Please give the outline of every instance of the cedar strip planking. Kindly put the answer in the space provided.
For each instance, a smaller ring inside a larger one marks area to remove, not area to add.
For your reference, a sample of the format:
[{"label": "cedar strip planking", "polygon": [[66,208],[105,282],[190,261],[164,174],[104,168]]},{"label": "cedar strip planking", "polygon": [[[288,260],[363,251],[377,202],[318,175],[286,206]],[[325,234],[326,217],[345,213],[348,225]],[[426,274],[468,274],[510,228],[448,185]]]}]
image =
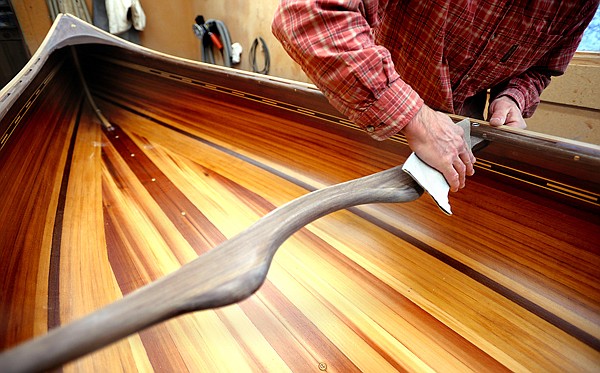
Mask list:
[{"label": "cedar strip planking", "polygon": [[[395,305],[390,308],[390,312],[408,316],[415,315],[420,315],[411,319],[410,324],[418,324],[421,330],[427,330],[427,335],[431,336],[431,340],[443,340],[453,343],[453,349],[462,350],[459,354],[464,359],[474,357],[470,363],[481,368],[485,367],[490,368],[498,363],[468,342],[457,337],[455,333],[429,315],[418,308],[412,302],[390,287],[380,281],[362,267],[337,250],[306,229],[302,229],[295,235],[310,243],[309,247],[318,248],[317,255],[326,262],[337,263],[337,269],[343,269],[348,278],[361,278],[361,288],[369,289],[368,293],[379,298],[385,303],[391,303]],[[252,193],[220,175],[213,172],[210,177],[217,179],[219,183],[248,203],[261,217],[276,207],[257,194]],[[268,291],[271,287],[271,282],[267,281],[261,291]],[[295,311],[295,308],[284,306],[279,308],[281,313],[283,309]],[[388,361],[393,367],[395,363],[391,357]],[[371,347],[378,349],[377,343],[372,343]],[[448,366],[444,364],[437,367],[441,369]],[[385,351],[381,350],[380,353],[385,357]],[[360,333],[359,328],[355,328],[356,333]],[[343,319],[344,315],[340,313],[338,316]],[[366,334],[363,339],[368,340],[369,338]],[[440,360],[441,351],[437,353]],[[330,308],[336,310],[332,304]],[[304,326],[298,330],[305,330]],[[427,349],[432,349],[430,344]],[[494,369],[500,369],[499,365]]]},{"label": "cedar strip planking", "polygon": [[[142,257],[143,253],[139,251],[145,249],[144,247],[135,249],[136,253],[136,260],[123,260],[123,255],[119,251],[126,247],[131,247],[135,245],[134,239],[130,239],[129,244],[117,244],[115,248],[111,250],[109,246],[109,250],[114,253],[115,258],[113,261],[113,267],[116,272],[125,272],[118,269],[122,268],[126,269],[136,261],[141,262],[146,262],[146,260]],[[138,181],[146,186],[151,185],[147,181],[147,174],[145,170],[153,167],[149,165],[147,161],[143,163],[145,166],[144,170],[139,167],[131,167],[130,172],[140,171],[140,173],[135,175]],[[108,169],[112,170],[111,176],[118,175],[117,168],[110,160],[114,155],[110,146],[104,146],[105,162],[111,165]],[[130,277],[124,280],[126,283],[123,285],[132,289],[124,289],[124,293],[135,289],[137,287],[131,287],[130,285],[135,279],[136,275],[127,270],[127,273],[122,273],[119,277]],[[140,154],[141,150],[129,144],[127,148],[127,152],[123,152],[123,156],[128,160],[129,164],[125,165],[125,167],[131,166],[131,160],[129,159],[129,151],[135,151],[136,156]],[[124,177],[115,177],[120,179],[119,187],[126,190],[131,189],[135,189],[131,182],[127,182]],[[191,242],[196,233],[183,230],[182,234]],[[121,132],[113,133],[112,131],[109,136],[119,136],[119,139],[126,141],[127,136]],[[141,337],[145,345],[153,345],[154,343],[148,338]],[[120,225],[124,223],[123,221],[118,224],[116,224],[110,220],[107,224],[110,228],[116,225]],[[160,207],[168,211],[171,204],[169,201],[166,205]],[[108,197],[107,201],[109,206],[112,206],[111,201],[115,199]],[[106,190],[107,195],[112,193],[111,187]],[[299,352],[294,350],[291,356],[297,356]],[[177,214],[173,215],[171,214],[171,218],[178,218]],[[152,267],[150,263],[146,263],[144,266]],[[114,214],[111,207],[108,208],[111,210],[110,216]],[[157,179],[165,180],[164,176]],[[121,173],[127,172],[127,170],[122,170]],[[121,214],[122,219],[126,217]],[[118,234],[112,234],[109,236],[114,236]],[[218,314],[220,311],[213,311]],[[168,213],[165,218],[169,218]],[[128,261],[131,263],[124,265]],[[174,199],[176,196],[171,195]],[[137,157],[138,161],[141,157]],[[124,166],[123,162],[120,166]],[[154,171],[151,175],[155,175]],[[295,367],[300,369],[300,366]],[[180,202],[178,199],[176,203]],[[233,330],[232,334],[236,332]],[[159,277],[157,275],[153,277]],[[141,284],[137,285],[141,287]]]},{"label": "cedar strip planking", "polygon": [[[261,211],[257,211],[258,215],[263,215],[274,207],[269,204],[265,204],[264,199],[260,198],[260,197],[250,193],[245,192],[243,191],[231,191],[235,194],[242,197],[245,203],[251,203],[252,206],[262,206]],[[430,329],[429,333],[435,333],[436,328],[444,327],[441,325],[434,325],[436,320],[430,319],[422,325],[430,325]],[[229,180],[218,180],[218,183],[228,185],[228,189],[232,189],[234,184]],[[145,142],[148,146],[143,147],[146,149],[153,149],[150,151],[154,152],[157,147],[149,143]],[[212,179],[222,179],[222,177],[212,171],[210,175]],[[359,268],[349,268],[348,272],[350,273],[355,272],[359,270]],[[292,310],[295,308],[291,305],[287,305],[289,306],[281,307],[287,310]],[[174,157],[163,156],[162,158],[169,159],[173,159]],[[268,287],[271,283],[268,281],[263,287]],[[304,331],[306,334],[306,326],[299,329]],[[319,240],[315,241],[313,238],[312,243],[315,244]],[[252,203],[253,200],[256,200],[256,202]],[[400,296],[397,292],[395,295]],[[458,336],[454,335],[453,337],[455,338]],[[321,341],[320,345],[324,344]],[[479,359],[484,361],[486,359]]]},{"label": "cedar strip planking", "polygon": [[53,226],[52,239],[52,245],[50,251],[50,255],[48,273],[47,321],[47,330],[52,329],[61,325],[60,316],[60,261],[61,251],[60,251],[62,235],[64,211],[66,202],[67,190],[70,170],[76,138],[77,130],[79,126],[80,117],[83,106],[83,101],[81,101],[79,107],[79,111],[74,121],[73,130],[68,148],[65,164],[60,184],[59,198],[57,202],[55,218]]},{"label": "cedar strip planking", "polygon": [[[275,207],[271,204],[265,202],[264,199],[252,193],[249,193],[229,180],[212,171],[209,176],[213,179],[216,179],[218,184],[222,184],[234,194],[253,206],[255,207],[253,209],[260,217]],[[142,137],[137,140],[145,145],[135,148],[131,145],[128,146],[128,151],[134,151],[137,156],[142,148],[147,152],[152,153],[156,151],[157,146],[146,141]],[[144,182],[147,177],[146,173],[143,172],[136,176],[141,184],[148,185]],[[431,325],[429,333],[435,333],[436,328],[443,328],[443,325],[438,324],[434,327]],[[159,158],[177,161],[174,156],[163,155]],[[437,324],[433,318],[421,324],[424,326],[432,324]],[[479,353],[478,359],[473,359],[474,361],[481,360],[485,361],[480,350]],[[118,132],[119,139],[125,139],[126,135],[121,132]],[[349,268],[348,271],[350,273],[358,271],[360,269],[355,267],[356,268]],[[288,305],[282,308],[289,310],[293,310],[294,309],[293,305]],[[177,180],[177,178],[172,175],[168,175],[167,179]],[[126,189],[130,189],[133,187],[129,185],[122,185],[122,188]],[[128,152],[122,152],[123,157],[128,159]],[[198,171],[199,174],[205,174],[209,171],[203,170]],[[313,239],[309,240],[315,245],[318,241],[318,240]],[[331,250],[334,248],[327,246],[322,250]],[[110,147],[105,147],[105,153],[109,152]],[[396,363],[390,358],[392,366]],[[164,165],[157,168],[166,169]],[[450,333],[445,339],[449,340]],[[371,346],[377,348],[376,343]],[[453,333],[453,338],[458,337]],[[264,286],[270,286],[269,282]],[[300,329],[306,331],[306,327]],[[152,167],[147,165],[146,164],[146,168]],[[322,345],[323,341],[317,344]],[[132,171],[136,170],[135,166]],[[388,291],[392,289],[384,289]],[[396,295],[401,297],[398,293]],[[417,310],[415,307],[413,311]],[[304,325],[311,325],[309,323]]]},{"label": "cedar strip planking", "polygon": [[[279,350],[284,346],[292,347],[292,351],[282,351],[280,354],[282,357],[294,370],[299,370],[309,362],[306,360],[302,360],[301,362],[297,362],[297,358],[303,355],[294,347],[294,339],[297,338],[288,334],[287,339],[282,343],[270,343],[273,347]],[[150,185],[147,181],[148,174],[145,170],[152,169],[151,175],[156,175],[157,167],[150,164],[146,157],[137,156],[135,161],[139,161],[141,157],[144,159],[144,168],[136,167],[131,167],[133,162],[127,158],[128,165],[139,181],[147,187]],[[138,156],[141,152],[141,148],[136,147],[127,139],[127,135],[121,131],[113,132],[111,132],[109,136],[113,138],[117,136],[119,140],[127,143],[127,151],[120,152],[122,156],[128,158],[129,151],[134,152]],[[225,183],[229,184],[229,189],[238,196],[243,197],[243,199],[239,202],[254,200],[250,196],[242,191],[240,193],[239,186],[234,192],[231,185],[232,183],[225,180],[213,172],[211,172],[211,177],[219,179],[217,183]],[[325,338],[322,335],[319,340],[308,342],[313,345],[313,350],[318,346],[322,347],[329,344],[329,346],[326,350],[334,351],[335,347]],[[313,329],[312,335],[313,334],[317,336],[320,334],[308,320],[304,320],[304,325],[303,332],[305,336],[310,335],[309,330]],[[272,324],[267,323],[266,326],[259,328],[264,335],[271,335],[271,339],[274,335],[273,331],[274,327]],[[342,355],[338,353],[338,356],[329,354],[327,360],[331,363],[340,362],[346,360]],[[182,230],[181,233],[191,243],[197,232],[193,232]],[[287,313],[291,312],[296,307],[284,298],[280,296],[280,300],[284,300],[286,312]],[[251,307],[253,302],[251,300],[241,305],[242,308],[250,310],[256,309],[256,307]],[[260,313],[255,313],[255,317],[251,318],[255,324],[262,325],[265,323],[260,321]],[[343,371],[347,371],[345,367],[349,367],[348,362],[341,364],[336,364],[334,365]],[[171,202],[160,205],[165,212],[170,208]],[[259,216],[264,214],[269,210],[275,208],[270,204],[266,210],[264,207]],[[137,255],[138,261],[144,261],[139,250],[144,249],[139,247]],[[123,180],[122,188],[127,189],[134,187],[126,183]],[[170,179],[161,174],[159,178],[157,178],[157,183],[161,180],[168,180]],[[176,200],[175,203],[180,203],[180,199],[176,199],[177,195],[170,194],[172,199]],[[112,268],[120,267],[120,260],[115,260],[115,264]],[[168,217],[178,219],[178,217],[175,213],[175,215],[166,213]],[[117,248],[112,251],[119,251],[118,247],[127,247],[131,245],[117,245]],[[110,153],[109,147],[104,147],[106,154]],[[318,365],[313,360],[310,365]],[[113,166],[109,168],[115,171],[116,167]],[[270,286],[269,281],[263,286]],[[114,226],[115,224],[111,222],[108,226]],[[105,158],[108,162],[110,157],[106,156]],[[169,190],[179,190],[173,187]],[[128,274],[129,277],[135,277],[134,275]],[[203,232],[202,235],[207,235],[207,232]],[[153,149],[150,145],[147,149]],[[209,227],[208,227],[210,231],[215,231]],[[126,280],[129,284],[132,280]],[[296,312],[297,316],[302,313]],[[276,335],[277,337],[281,337],[283,335]],[[213,311],[218,314],[219,314],[219,311]],[[120,141],[116,146],[120,145]],[[271,320],[271,323],[275,321]],[[216,238],[221,239],[221,237]]]},{"label": "cedar strip planking", "polygon": [[0,284],[0,336],[0,350],[47,331],[48,283],[48,272],[54,222],[59,196],[63,169],[81,95],[72,91],[60,89],[60,85],[69,85],[73,83],[73,77],[60,74],[54,78],[54,84],[47,88],[48,95],[41,96],[23,118],[0,155],[0,187],[3,197],[0,207],[0,221],[5,222],[0,230]]},{"label": "cedar strip planking", "polygon": [[[178,149],[182,149],[182,146],[185,147],[185,145],[183,145],[175,147]],[[166,137],[168,135],[163,135],[163,137]],[[293,141],[292,143],[294,143]]]},{"label": "cedar strip planking", "polygon": [[[104,207],[107,217],[112,217],[122,223],[115,226],[123,242],[135,242],[137,237],[140,236],[144,245],[135,251],[138,261],[150,262],[143,269],[149,273],[147,280],[153,280],[161,276],[166,272],[172,272],[181,265],[188,262],[197,257],[196,251],[181,234],[175,225],[162,210],[142,183],[130,172],[122,172],[128,168],[124,159],[119,156],[116,150],[110,146],[103,146],[104,170]],[[123,248],[116,247],[120,249],[134,250],[128,245]],[[110,144],[107,139],[104,144]],[[128,229],[131,226],[138,229]],[[136,233],[143,231],[143,235]],[[143,284],[138,282],[137,287]],[[179,215],[174,217],[179,220]]]},{"label": "cedar strip planking", "polygon": [[[170,138],[168,137],[173,135],[167,135],[166,133],[162,133],[164,134],[156,135],[157,138]],[[180,150],[183,148],[179,147],[175,147]],[[136,126],[140,125],[138,124],[140,123],[136,123]],[[199,151],[196,148],[195,152]],[[154,148],[152,147],[147,147],[150,148]],[[200,155],[203,156],[204,156],[204,154]],[[278,255],[281,255],[279,252]],[[156,148],[156,146],[153,147]],[[188,147],[189,149],[189,146]]]},{"label": "cedar strip planking", "polygon": [[[144,282],[149,282],[149,276],[142,276],[141,273],[144,269],[137,265],[135,259],[128,255],[127,245],[119,236],[115,223],[106,207],[104,208],[105,224],[105,229],[107,244],[107,250],[111,266],[121,290],[124,295],[142,286]],[[141,339],[147,354],[149,360],[155,370],[160,370],[161,366],[168,366],[175,371],[185,371],[185,364],[181,358],[176,346],[173,341],[171,335],[165,325],[161,324],[143,331],[139,333]],[[108,196],[104,195],[103,199],[105,203],[110,200]],[[106,190],[106,181],[103,185],[103,190]]]},{"label": "cedar strip planking", "polygon": [[197,209],[190,202],[179,190],[175,188],[159,169],[150,162],[142,151],[130,140],[128,136],[116,126],[108,137],[122,158],[129,157],[127,164],[145,186],[154,199],[160,204],[169,218],[186,237],[199,255],[220,244],[224,239],[220,232],[212,227],[212,223]]},{"label": "cedar strip planking", "polygon": [[240,303],[240,306],[253,321],[260,331],[293,371],[301,371],[309,367],[315,369],[320,362],[325,362],[336,371],[345,372],[359,371],[351,357],[347,356],[304,314],[294,305],[292,300],[278,289],[277,285],[268,280],[257,293],[256,299],[250,299]]},{"label": "cedar strip planking", "polygon": [[[96,118],[87,110],[79,122],[74,149],[69,171],[69,180],[62,224],[60,255],[59,291],[60,297],[60,321],[64,324],[90,313],[97,309],[122,297],[107,255],[102,204],[102,172],[101,144],[102,130]],[[149,365],[147,358],[136,352],[144,349],[138,335],[133,335],[82,358],[65,365],[65,370],[93,371],[103,369],[106,361],[117,361],[124,370],[146,369]]]},{"label": "cedar strip planking", "polygon": [[[537,286],[540,281],[540,275],[537,271],[544,271],[551,268],[547,275],[541,280],[545,282],[544,287],[547,292],[547,287],[554,288],[559,287],[557,292],[558,298],[562,297],[569,306],[562,306],[556,310],[564,314],[559,314],[558,319],[552,316],[548,317],[548,313],[543,308],[549,309],[551,306],[542,307],[540,312],[538,306],[529,308],[550,320],[556,320],[559,325],[579,338],[592,346],[597,346],[597,337],[593,334],[595,330],[589,320],[597,319],[598,315],[587,306],[582,308],[582,304],[591,303],[598,303],[593,299],[585,298],[585,294],[598,294],[597,282],[593,280],[598,272],[598,267],[593,264],[598,262],[598,256],[590,256],[581,251],[580,242],[575,245],[571,245],[563,247],[557,246],[557,254],[549,258],[550,262],[540,265],[534,262],[529,262],[529,267],[522,264],[525,260],[520,258],[528,251],[538,259],[542,259],[544,256],[539,254],[547,248],[529,247],[527,245],[529,240],[525,237],[517,240],[517,244],[523,246],[520,250],[497,252],[497,246],[489,246],[495,236],[498,236],[498,242],[502,245],[506,245],[507,237],[502,232],[498,232],[492,224],[488,233],[483,235],[489,242],[477,242],[481,244],[476,250],[472,250],[472,242],[461,238],[472,236],[473,222],[467,214],[466,217],[456,215],[452,219],[466,220],[461,224],[454,225],[445,230],[436,231],[435,234],[442,234],[445,236],[444,240],[439,242],[454,242],[452,249],[461,248],[462,245],[455,245],[462,240],[466,246],[465,249],[472,255],[479,255],[480,257],[476,263],[480,266],[479,262],[485,263],[491,261],[488,257],[480,255],[479,251],[485,251],[488,246],[491,250],[488,252],[494,256],[492,264],[496,266],[500,263],[507,268],[504,270],[511,274],[507,279],[512,282],[512,272],[514,271],[512,267],[520,267],[521,273],[528,273],[536,280],[523,282],[529,286]],[[531,221],[541,221],[546,219],[549,215],[558,213],[548,209],[546,212],[544,206],[537,206],[519,196],[506,195],[501,201],[509,198],[521,200],[510,205],[510,210],[505,206],[498,206],[497,211],[501,212],[505,211],[510,212],[510,216],[516,216],[519,206],[523,206],[521,214],[530,218],[523,224],[527,224]],[[594,223],[582,220],[576,222],[560,219],[560,220],[548,222],[545,226],[558,223],[561,227],[567,229],[546,229],[538,224],[534,226],[536,234],[554,234],[561,231],[575,228],[579,231],[588,232],[597,232],[592,228]],[[580,281],[586,281],[575,284],[583,289],[574,293],[570,286],[566,286],[556,283],[557,274],[570,270],[578,273],[578,277],[569,276],[564,279],[571,282],[573,277]],[[570,253],[578,251],[581,252],[577,256],[582,260],[578,263],[577,268],[570,268],[564,265],[558,265],[554,259],[559,254],[569,256],[577,262],[577,258]],[[417,201],[407,205],[392,206],[393,209],[401,210],[410,210],[410,213],[402,213],[411,216],[411,220],[416,220],[419,214],[429,213],[426,211],[421,211],[417,213],[413,210],[413,206],[418,206],[421,201]],[[266,124],[266,117],[261,117],[264,121],[259,123],[259,120],[252,122],[252,126],[247,126],[245,122],[251,120],[249,115],[242,114],[243,119],[242,123],[244,129],[263,126],[270,127],[273,133],[279,127]],[[259,153],[258,158],[263,157],[262,153],[267,149],[252,147],[246,151],[255,153],[246,153],[252,157]],[[428,244],[428,242],[432,242],[431,237],[426,237],[420,242],[425,243],[423,247],[431,249],[432,245],[437,251],[440,247],[439,243]],[[500,281],[496,289],[503,292],[506,296],[510,297],[516,293],[503,291],[505,287],[504,281]],[[217,123],[211,123],[206,128],[205,132],[209,133],[212,137],[217,129]],[[582,234],[572,233],[569,237],[560,233],[563,238],[580,241]],[[197,120],[187,129],[192,133],[198,134],[196,130],[199,121]],[[436,220],[435,223],[430,222],[426,222],[427,234],[431,236],[432,231],[429,227],[433,224],[438,225],[441,223]],[[477,227],[481,229],[483,223],[490,220],[489,215],[477,221]],[[555,237],[533,242],[553,242],[556,246],[558,242]],[[256,134],[252,133],[248,136],[250,140],[247,145],[254,145]],[[473,199],[475,205],[480,205],[481,195],[476,195]],[[489,285],[489,279],[494,277],[487,275],[483,277],[475,276],[481,278]],[[244,132],[240,131],[235,138],[240,143]],[[228,125],[230,127],[235,127],[238,122],[231,120]],[[286,123],[283,127],[287,129],[295,125],[294,123]],[[293,140],[288,142],[291,146],[301,143]],[[523,297],[513,297],[516,302],[522,302]],[[507,261],[507,256],[515,256],[512,261],[509,257],[508,265],[503,264]],[[536,294],[544,298],[544,293],[540,289]],[[269,154],[270,158],[277,157],[279,152]],[[311,155],[306,152],[298,151],[296,152],[305,154],[305,159]],[[528,229],[523,229],[528,237],[532,231]],[[487,209],[484,205],[480,210],[476,211],[478,214]],[[577,307],[579,313],[573,314],[573,307]],[[228,128],[230,132],[234,132],[236,128]],[[518,236],[519,232],[514,230],[513,235]],[[581,319],[580,314],[584,315],[588,319]],[[470,193],[466,189],[461,194]],[[489,202],[498,203],[493,198]],[[591,244],[587,241],[583,248]],[[469,208],[469,204],[465,202],[464,206]],[[531,266],[537,266],[539,267],[532,270]],[[576,327],[574,328],[568,324],[573,323]],[[427,214],[427,219],[431,218],[431,214]],[[526,299],[532,295],[523,295]],[[306,163],[311,165],[312,159]],[[322,174],[330,175],[330,171]],[[495,212],[488,210],[490,215]],[[589,278],[584,273],[590,273]],[[509,225],[508,221],[502,225]],[[346,168],[352,169],[352,165]],[[566,324],[561,320],[567,320]],[[538,210],[540,213],[534,215]],[[213,106],[207,103],[208,107]],[[202,109],[197,106],[197,110]],[[313,171],[319,168],[315,167]],[[562,295],[566,293],[569,296]],[[496,215],[492,216],[497,219]],[[555,301],[556,297],[551,300]],[[489,195],[493,195],[490,191]],[[511,242],[509,245],[515,244]],[[586,286],[588,289],[584,290]],[[221,103],[222,106],[226,105]]]},{"label": "cedar strip planking", "polygon": [[[382,308],[387,308],[392,317],[404,320],[414,328],[424,331],[430,340],[422,346],[422,352],[434,353],[440,361],[440,365],[433,368],[442,370],[448,366],[448,362],[442,362],[441,358],[445,351],[436,349],[436,344],[444,345],[445,344],[452,345],[453,354],[460,356],[463,364],[474,370],[480,370],[484,368],[496,371],[502,370],[501,366],[493,359],[464,338],[458,338],[455,332],[420,308],[415,303],[375,276],[363,267],[340,251],[321,239],[318,235],[301,231],[298,235],[311,235],[305,239],[311,242],[311,247],[318,248],[324,247],[317,253],[325,262],[336,263],[336,269],[344,270],[348,277],[361,278],[361,288],[374,297],[380,303]],[[376,341],[372,341],[373,348],[377,348]],[[330,308],[335,310],[335,304],[329,304]],[[418,349],[414,346],[410,346],[414,352]],[[365,334],[364,339],[369,341],[369,336]],[[344,315],[340,312],[339,317],[344,319]],[[357,327],[356,333],[360,333]]]}]

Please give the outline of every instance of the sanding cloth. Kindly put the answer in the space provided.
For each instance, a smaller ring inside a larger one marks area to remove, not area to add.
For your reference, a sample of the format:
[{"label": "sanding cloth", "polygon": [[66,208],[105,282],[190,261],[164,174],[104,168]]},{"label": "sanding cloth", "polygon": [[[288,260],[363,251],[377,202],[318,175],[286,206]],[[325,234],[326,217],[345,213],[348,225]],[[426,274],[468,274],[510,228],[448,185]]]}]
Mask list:
[{"label": "sanding cloth", "polygon": [[[448,197],[450,188],[442,173],[433,168],[423,161],[413,152],[408,158],[404,164],[402,169],[406,172],[426,191],[430,194],[436,203],[443,212],[448,215],[452,215],[452,213]],[[464,119],[456,124],[463,128],[464,132],[464,138],[467,145],[472,148],[484,139],[470,136],[470,131],[471,125],[469,119]]]}]

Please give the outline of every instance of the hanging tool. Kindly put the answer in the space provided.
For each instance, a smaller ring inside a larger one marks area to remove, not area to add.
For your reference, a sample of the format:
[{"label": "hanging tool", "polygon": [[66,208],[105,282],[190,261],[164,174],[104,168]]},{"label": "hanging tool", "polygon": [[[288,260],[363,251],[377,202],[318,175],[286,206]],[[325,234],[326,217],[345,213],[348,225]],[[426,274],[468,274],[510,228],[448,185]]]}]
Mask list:
[{"label": "hanging tool", "polygon": [[205,20],[203,16],[200,15],[195,18],[195,23],[193,26],[193,30],[195,34],[202,42],[202,61],[208,63],[215,64],[215,61],[213,51],[213,47],[221,52],[224,66],[231,67],[232,63],[232,44],[229,32],[225,24],[221,21],[213,19]]}]

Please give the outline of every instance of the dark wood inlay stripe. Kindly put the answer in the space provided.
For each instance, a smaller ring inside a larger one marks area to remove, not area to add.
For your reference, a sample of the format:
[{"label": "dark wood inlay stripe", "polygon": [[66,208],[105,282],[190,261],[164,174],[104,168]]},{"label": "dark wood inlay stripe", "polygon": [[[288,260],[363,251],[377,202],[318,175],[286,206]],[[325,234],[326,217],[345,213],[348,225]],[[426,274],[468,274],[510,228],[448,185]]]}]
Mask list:
[{"label": "dark wood inlay stripe", "polygon": [[60,267],[61,245],[61,240],[63,228],[63,219],[70,173],[76,139],[82,112],[83,101],[81,101],[73,131],[69,144],[66,162],[64,167],[54,225],[52,239],[52,245],[50,257],[50,262],[48,274],[48,329],[52,329],[61,325],[60,314]]}]

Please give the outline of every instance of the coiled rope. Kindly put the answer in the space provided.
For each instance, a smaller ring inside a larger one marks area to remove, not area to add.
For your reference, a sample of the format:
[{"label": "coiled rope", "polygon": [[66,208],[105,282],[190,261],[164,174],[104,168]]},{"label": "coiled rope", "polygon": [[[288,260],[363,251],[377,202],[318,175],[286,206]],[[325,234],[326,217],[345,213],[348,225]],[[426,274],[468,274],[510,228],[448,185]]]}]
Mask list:
[{"label": "coiled rope", "polygon": [[[257,73],[264,74],[268,74],[270,67],[270,56],[268,48],[264,39],[260,36],[255,38],[250,49],[249,54],[250,63],[252,67],[252,71]],[[264,59],[264,67],[261,69],[258,68],[256,58],[256,50],[260,42],[261,46],[261,49],[263,53]]]}]

